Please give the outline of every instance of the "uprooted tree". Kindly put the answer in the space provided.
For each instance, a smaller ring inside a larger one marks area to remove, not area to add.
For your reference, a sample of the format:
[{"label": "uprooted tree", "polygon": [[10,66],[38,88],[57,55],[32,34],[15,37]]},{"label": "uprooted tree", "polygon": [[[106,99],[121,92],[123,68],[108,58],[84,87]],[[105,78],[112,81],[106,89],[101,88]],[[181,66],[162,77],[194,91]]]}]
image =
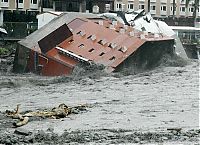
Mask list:
[{"label": "uprooted tree", "polygon": [[81,105],[72,107],[68,107],[68,106],[64,104],[60,104],[59,106],[54,108],[50,110],[38,111],[31,111],[27,113],[20,113],[19,108],[20,104],[18,104],[16,108],[17,109],[13,111],[7,110],[6,111],[6,115],[14,119],[18,119],[18,121],[13,123],[14,127],[19,127],[25,125],[29,122],[29,117],[35,117],[50,118],[55,119],[64,118],[68,116],[70,114],[75,114],[80,111],[86,111],[86,107],[88,107],[88,105]]}]

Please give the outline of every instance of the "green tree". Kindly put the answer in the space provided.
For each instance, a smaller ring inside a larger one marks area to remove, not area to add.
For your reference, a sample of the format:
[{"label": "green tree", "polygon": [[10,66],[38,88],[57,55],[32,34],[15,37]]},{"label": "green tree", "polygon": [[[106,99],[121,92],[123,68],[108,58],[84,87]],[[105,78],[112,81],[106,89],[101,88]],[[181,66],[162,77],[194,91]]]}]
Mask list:
[{"label": "green tree", "polygon": [[[193,6],[194,9],[193,14],[193,18],[196,19],[197,13],[198,7],[199,9],[199,4],[200,0],[195,0],[194,1]],[[186,0],[186,2],[185,3],[187,9],[188,7],[190,2],[194,0],[191,0]]]}]

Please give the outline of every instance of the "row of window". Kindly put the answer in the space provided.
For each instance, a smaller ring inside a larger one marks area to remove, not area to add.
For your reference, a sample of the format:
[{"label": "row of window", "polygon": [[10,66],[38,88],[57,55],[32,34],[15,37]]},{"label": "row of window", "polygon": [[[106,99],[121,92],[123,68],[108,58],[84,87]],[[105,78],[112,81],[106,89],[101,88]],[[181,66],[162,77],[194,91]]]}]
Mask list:
[{"label": "row of window", "polygon": [[[133,10],[134,8],[134,4],[133,3],[129,3],[127,6],[128,10]],[[122,3],[117,3],[116,6],[117,9],[122,9]],[[161,6],[160,9],[162,11],[167,11],[167,6]],[[144,4],[140,4],[139,7],[139,9],[145,9],[145,5]],[[180,7],[180,11],[183,12],[187,11],[186,10],[186,8],[184,7]],[[194,10],[193,6],[192,8],[191,6],[188,10],[190,11],[188,12],[193,12]],[[154,5],[155,6],[151,6],[150,9],[152,10],[156,10],[156,6]],[[170,7],[170,10],[173,11],[173,7]],[[200,8],[196,11],[200,12]]]},{"label": "row of window", "polygon": [[[39,0],[31,0],[31,4],[37,4],[37,1]],[[6,3],[8,3],[8,0],[1,0],[1,2]],[[24,0],[18,0],[18,3],[24,3]]]},{"label": "row of window", "polygon": [[[127,5],[128,9],[132,9],[133,11],[134,7],[134,4],[130,3]],[[117,9],[122,9],[122,5],[124,4],[121,3],[117,3],[116,6]],[[139,4],[139,9],[144,9],[145,7],[145,5],[141,4],[140,6]]]}]

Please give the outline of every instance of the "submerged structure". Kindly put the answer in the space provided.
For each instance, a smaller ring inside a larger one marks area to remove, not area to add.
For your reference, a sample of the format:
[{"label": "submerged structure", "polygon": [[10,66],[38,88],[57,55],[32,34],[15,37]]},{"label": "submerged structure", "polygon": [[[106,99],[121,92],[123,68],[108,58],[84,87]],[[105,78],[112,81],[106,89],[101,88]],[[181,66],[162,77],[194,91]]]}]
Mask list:
[{"label": "submerged structure", "polygon": [[88,14],[80,14],[78,17],[77,14],[69,13],[71,14],[65,14],[53,20],[48,24],[38,30],[21,41],[20,41],[17,49],[15,58],[14,71],[22,72],[27,71],[35,72],[39,74],[49,76],[66,75],[70,75],[75,67],[80,63],[85,65],[98,64],[103,65],[108,73],[119,70],[124,67],[137,66],[144,66],[150,67],[156,64],[156,62],[160,60],[165,53],[173,54],[174,50],[174,39],[165,35],[162,33],[153,33],[136,29],[130,25],[114,20],[107,19]]},{"label": "submerged structure", "polygon": [[180,39],[183,45],[185,51],[188,57],[188,58],[195,59],[200,59],[200,28],[193,27],[181,26],[171,26],[171,28],[175,31],[177,35]]}]

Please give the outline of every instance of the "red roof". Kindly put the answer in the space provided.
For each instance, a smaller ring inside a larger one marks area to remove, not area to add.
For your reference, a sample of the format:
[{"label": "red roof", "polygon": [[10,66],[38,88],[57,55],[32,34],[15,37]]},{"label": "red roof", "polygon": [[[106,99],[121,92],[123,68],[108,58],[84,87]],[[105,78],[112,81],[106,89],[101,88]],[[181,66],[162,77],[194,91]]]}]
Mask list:
[{"label": "red roof", "polygon": [[[60,43],[54,48],[47,52],[47,56],[48,55],[55,58],[60,61],[68,64],[74,66],[80,61],[85,62],[93,62],[98,64],[102,64],[106,67],[108,71],[112,71],[128,57],[132,54],[139,48],[147,41],[152,41],[167,40],[171,39],[157,34],[156,36],[152,34],[141,32],[136,31],[130,26],[125,26],[118,22],[111,22],[110,20],[96,19],[90,19],[76,18],[67,25],[72,32],[73,36],[71,39],[67,39]],[[61,36],[66,34],[60,33]]]}]

